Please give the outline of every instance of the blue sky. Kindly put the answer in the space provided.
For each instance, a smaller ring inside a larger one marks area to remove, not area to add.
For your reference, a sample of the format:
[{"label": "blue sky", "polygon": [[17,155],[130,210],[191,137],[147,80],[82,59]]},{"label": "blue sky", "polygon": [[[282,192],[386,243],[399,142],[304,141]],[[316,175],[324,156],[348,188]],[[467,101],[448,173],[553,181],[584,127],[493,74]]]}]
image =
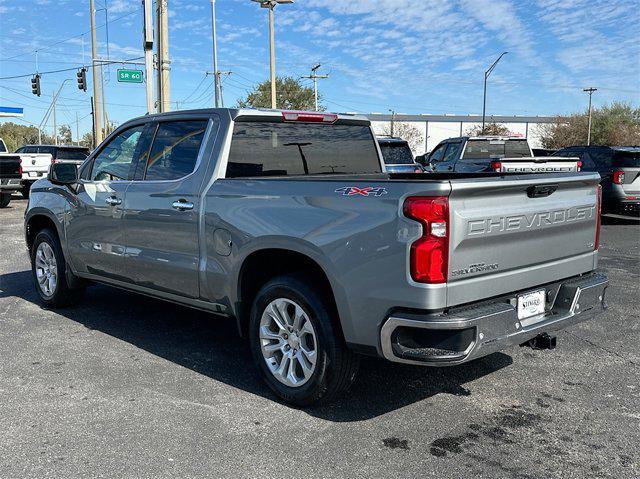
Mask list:
[{"label": "blue sky", "polygon": [[[487,112],[493,114],[560,114],[584,110],[588,98],[581,88],[596,85],[595,105],[617,100],[640,104],[640,42],[638,35],[640,0],[567,0],[300,0],[276,8],[276,58],[278,75],[303,76],[314,63],[322,63],[321,71],[331,77],[318,83],[328,111],[386,112],[391,108],[403,113],[481,113],[483,72],[502,51],[509,51],[490,77]],[[89,31],[89,0],[0,0],[0,77],[30,74],[36,70],[36,49],[40,72],[82,66],[82,34]],[[168,0],[170,41],[172,107],[191,108],[213,106],[212,78],[204,73],[212,70],[210,0]],[[224,84],[225,103],[232,105],[258,82],[268,78],[268,13],[250,0],[217,0],[218,32],[220,70],[232,70]],[[25,107],[24,122],[39,123],[55,90],[65,78],[71,78],[60,95],[57,123],[73,123],[78,112],[81,133],[90,129],[91,75],[87,94],[75,88],[75,71],[42,74],[42,97],[31,95],[29,78],[0,80],[0,105]],[[97,8],[107,5],[109,18],[109,53],[112,60],[141,57],[141,9],[139,0],[96,0]],[[144,86],[116,83],[117,64],[110,66],[106,81],[106,100],[109,119],[119,123],[146,112]],[[107,56],[106,27],[98,30],[100,56]],[[84,34],[85,63],[90,59],[90,34]],[[97,12],[97,25],[105,24],[104,10]]]}]

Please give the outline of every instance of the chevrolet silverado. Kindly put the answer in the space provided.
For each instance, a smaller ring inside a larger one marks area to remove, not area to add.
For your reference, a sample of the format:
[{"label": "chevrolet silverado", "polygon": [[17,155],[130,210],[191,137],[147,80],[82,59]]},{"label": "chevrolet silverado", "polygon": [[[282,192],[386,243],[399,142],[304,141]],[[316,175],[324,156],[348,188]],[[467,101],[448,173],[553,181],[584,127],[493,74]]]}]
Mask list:
[{"label": "chevrolet silverado", "polygon": [[90,156],[78,171],[72,164],[53,164],[47,178],[34,183],[25,217],[26,243],[30,253],[35,289],[45,306],[61,307],[80,299],[83,287],[95,281],[233,318],[241,335],[247,337],[254,360],[264,380],[278,396],[299,406],[329,400],[348,388],[356,374],[361,354],[380,356],[395,362],[435,366],[460,364],[542,336],[587,319],[603,307],[607,278],[597,271],[600,202],[597,173],[532,174],[488,173],[476,174],[388,174],[368,119],[354,115],[309,112],[239,109],[209,109],[166,113],[133,119],[117,128]]}]

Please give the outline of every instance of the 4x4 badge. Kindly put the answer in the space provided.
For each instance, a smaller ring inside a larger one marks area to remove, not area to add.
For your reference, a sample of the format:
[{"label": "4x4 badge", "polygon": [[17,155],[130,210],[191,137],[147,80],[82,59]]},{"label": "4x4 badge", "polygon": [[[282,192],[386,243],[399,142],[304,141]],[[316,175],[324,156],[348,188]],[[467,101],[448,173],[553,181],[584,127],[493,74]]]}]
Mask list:
[{"label": "4x4 badge", "polygon": [[387,194],[387,190],[382,187],[373,187],[369,186],[360,188],[360,187],[349,186],[351,187],[345,187],[339,188],[335,190],[336,193],[340,193],[344,196],[354,196],[358,195],[365,196],[381,196]]}]

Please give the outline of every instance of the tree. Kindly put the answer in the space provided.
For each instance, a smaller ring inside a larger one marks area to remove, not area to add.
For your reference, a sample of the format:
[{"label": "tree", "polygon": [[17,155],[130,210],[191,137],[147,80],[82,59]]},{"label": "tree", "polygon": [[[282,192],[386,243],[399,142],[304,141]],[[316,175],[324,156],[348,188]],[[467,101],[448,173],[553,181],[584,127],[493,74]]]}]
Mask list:
[{"label": "tree", "polygon": [[[13,122],[5,122],[0,125],[0,137],[3,138],[9,151],[13,151],[22,146],[28,144],[38,144],[38,130],[36,127],[32,126],[21,125]],[[53,138],[42,131],[42,143],[53,143]]]},{"label": "tree", "polygon": [[69,125],[61,125],[58,130],[58,138],[60,143],[63,144],[72,144],[73,140],[72,139],[72,133],[70,128]]},{"label": "tree", "polygon": [[466,135],[471,136],[479,136],[483,135],[498,136],[508,136],[512,134],[508,127],[502,124],[493,122],[489,123],[485,123],[484,133],[481,124],[472,126],[466,130]]},{"label": "tree", "polygon": [[[314,110],[315,106],[313,88],[303,86],[300,81],[290,77],[276,77],[277,104],[277,108],[292,110]],[[268,80],[258,84],[254,91],[248,93],[246,98],[238,100],[237,106],[241,108],[271,108],[271,82]],[[325,108],[319,105],[319,109],[323,111]],[[319,103],[321,98],[319,94]]]},{"label": "tree", "polygon": [[[640,108],[633,108],[630,104],[617,102],[613,102],[612,104],[593,109],[592,115],[591,144],[607,146],[626,145],[640,145]],[[588,112],[574,114],[564,117],[557,117],[553,123],[539,125],[538,130],[542,145],[546,148],[558,149],[566,146],[583,145],[587,143],[588,117]]]},{"label": "tree", "polygon": [[[419,129],[410,123],[405,123],[394,121],[393,136],[401,138],[407,141],[414,155],[415,156],[422,148],[424,139],[423,135]],[[386,136],[391,136],[391,124],[385,122],[381,129],[381,135]]]}]

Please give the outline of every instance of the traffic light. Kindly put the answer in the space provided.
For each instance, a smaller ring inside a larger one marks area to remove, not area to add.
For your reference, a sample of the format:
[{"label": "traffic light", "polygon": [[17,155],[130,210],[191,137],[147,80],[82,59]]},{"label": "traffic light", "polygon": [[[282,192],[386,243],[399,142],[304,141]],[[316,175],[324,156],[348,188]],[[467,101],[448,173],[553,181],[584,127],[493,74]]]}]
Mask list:
[{"label": "traffic light", "polygon": [[86,92],[87,88],[86,73],[86,68],[82,67],[77,73],[77,77],[78,89],[80,89]]},{"label": "traffic light", "polygon": [[41,96],[40,79],[40,74],[36,74],[32,77],[31,82],[32,92],[34,95]]}]

